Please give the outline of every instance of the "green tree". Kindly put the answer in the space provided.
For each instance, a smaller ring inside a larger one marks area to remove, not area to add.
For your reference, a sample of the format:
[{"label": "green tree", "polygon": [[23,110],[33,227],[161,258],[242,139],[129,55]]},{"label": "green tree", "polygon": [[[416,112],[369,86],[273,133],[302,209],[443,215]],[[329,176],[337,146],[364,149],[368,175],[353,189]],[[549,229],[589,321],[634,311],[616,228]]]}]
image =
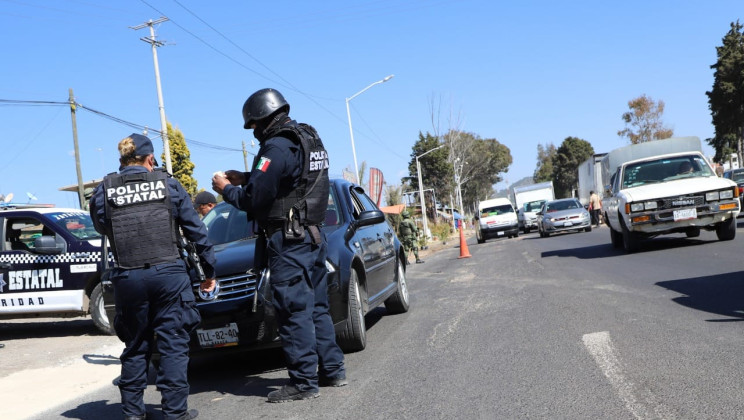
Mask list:
[{"label": "green tree", "polygon": [[[173,129],[171,123],[167,121],[167,128],[172,169],[174,178],[178,180],[190,196],[194,197],[197,192],[197,182],[193,176],[194,165],[190,158],[190,152],[186,144],[183,133],[177,128]],[[165,162],[164,152],[161,156],[161,162]]]},{"label": "green tree", "polygon": [[673,136],[673,130],[665,127],[661,119],[665,105],[662,100],[656,102],[644,94],[628,102],[629,111],[622,114],[622,118],[626,125],[625,129],[618,131],[619,136],[628,138],[632,144],[635,144],[655,140],[668,138]]},{"label": "green tree", "polygon": [[452,190],[452,179],[453,177],[452,166],[448,161],[448,152],[446,146],[432,152],[429,151],[442,145],[438,138],[427,132],[426,135],[419,132],[419,140],[412,146],[411,159],[409,162],[409,176],[401,181],[404,183],[409,183],[412,190],[419,190],[418,175],[416,164],[416,157],[428,152],[427,154],[419,158],[422,180],[425,188],[433,188],[440,197],[444,195],[449,195]]},{"label": "green tree", "polygon": [[714,158],[715,162],[722,162],[732,153],[737,152],[740,163],[742,160],[742,143],[744,139],[744,32],[742,32],[742,26],[737,19],[736,23],[732,23],[729,31],[722,40],[722,46],[716,47],[718,59],[716,63],[710,66],[714,71],[714,83],[711,91],[706,92],[716,137],[706,140],[716,151]]},{"label": "green tree", "polygon": [[553,179],[556,198],[564,198],[572,196],[572,191],[578,188],[578,166],[584,161],[594,155],[594,149],[590,143],[582,139],[574,137],[567,137],[557,149],[553,162]]},{"label": "green tree", "polygon": [[533,177],[533,181],[536,183],[551,181],[553,178],[553,160],[555,159],[556,151],[556,147],[551,143],[543,145],[538,143],[537,165]]},{"label": "green tree", "polygon": [[473,136],[474,141],[469,149],[469,153],[466,158],[466,163],[463,167],[462,176],[462,196],[464,208],[468,203],[475,203],[491,196],[493,189],[493,185],[502,181],[502,174],[507,172],[513,161],[509,148],[494,139],[482,139],[477,136]]}]

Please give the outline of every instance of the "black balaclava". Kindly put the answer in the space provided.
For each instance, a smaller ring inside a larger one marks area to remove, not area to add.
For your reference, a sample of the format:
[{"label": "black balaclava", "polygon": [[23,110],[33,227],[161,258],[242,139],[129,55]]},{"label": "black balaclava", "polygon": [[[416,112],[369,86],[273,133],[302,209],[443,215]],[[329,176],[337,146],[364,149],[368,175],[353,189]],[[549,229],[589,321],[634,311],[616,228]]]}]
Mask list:
[{"label": "black balaclava", "polygon": [[284,111],[281,111],[274,114],[267,118],[260,120],[256,122],[256,127],[253,131],[254,137],[261,143],[265,140],[271,137],[274,130],[271,128],[278,128],[277,126],[279,122],[283,122],[288,119],[288,113]]}]

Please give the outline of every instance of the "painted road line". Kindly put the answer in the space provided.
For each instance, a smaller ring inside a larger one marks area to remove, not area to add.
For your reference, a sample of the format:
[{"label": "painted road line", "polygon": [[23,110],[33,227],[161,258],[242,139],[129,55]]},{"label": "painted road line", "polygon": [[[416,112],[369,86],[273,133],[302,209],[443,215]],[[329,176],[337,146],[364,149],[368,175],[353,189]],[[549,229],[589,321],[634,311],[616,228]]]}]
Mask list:
[{"label": "painted road line", "polygon": [[[623,371],[622,365],[612,344],[609,332],[605,331],[583,335],[582,340],[585,346],[626,407],[634,417],[641,420],[675,418],[672,414],[660,404],[656,403],[656,399],[649,390],[639,390],[626,376]],[[642,394],[645,398],[638,398]]]}]

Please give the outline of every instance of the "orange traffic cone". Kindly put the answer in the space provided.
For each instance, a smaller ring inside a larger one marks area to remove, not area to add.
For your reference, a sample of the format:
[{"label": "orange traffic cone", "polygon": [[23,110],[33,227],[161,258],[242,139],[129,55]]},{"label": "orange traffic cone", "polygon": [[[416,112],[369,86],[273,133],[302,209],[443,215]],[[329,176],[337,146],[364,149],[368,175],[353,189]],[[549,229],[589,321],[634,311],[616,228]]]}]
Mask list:
[{"label": "orange traffic cone", "polygon": [[463,228],[461,223],[460,228],[460,255],[458,259],[466,258],[470,258],[471,256],[468,249],[465,238]]}]

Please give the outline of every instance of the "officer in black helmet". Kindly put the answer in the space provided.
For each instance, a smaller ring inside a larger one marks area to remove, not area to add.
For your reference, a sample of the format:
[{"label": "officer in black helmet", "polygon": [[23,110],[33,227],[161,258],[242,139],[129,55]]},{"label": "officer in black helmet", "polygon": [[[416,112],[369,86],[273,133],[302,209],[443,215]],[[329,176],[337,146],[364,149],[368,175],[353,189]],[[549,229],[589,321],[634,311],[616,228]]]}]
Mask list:
[{"label": "officer in black helmet", "polygon": [[162,395],[163,418],[183,420],[197,418],[198,412],[188,407],[189,386],[187,376],[189,334],[200,321],[190,278],[178,247],[179,228],[187,238],[195,244],[207,279],[199,285],[207,293],[215,288],[215,257],[204,226],[193,207],[190,197],[178,181],[162,170],[157,169],[152,142],[145,135],[132,134],[119,142],[120,172],[107,175],[94,191],[89,204],[90,211],[96,230],[109,239],[116,264],[110,276],[115,292],[116,313],[114,324],[117,335],[126,345],[120,358],[122,365],[119,385],[122,401],[122,409],[125,419],[134,420],[147,418],[143,399],[150,356],[156,345],[161,356],[155,384]]},{"label": "officer in black helmet", "polygon": [[245,211],[249,218],[257,222],[265,239],[265,252],[257,245],[256,265],[269,267],[273,301],[290,379],[288,384],[268,394],[268,402],[284,402],[318,397],[318,386],[343,386],[347,384],[342,352],[336,343],[333,323],[328,310],[326,254],[327,248],[326,238],[318,226],[324,219],[329,197],[328,156],[315,130],[307,124],[300,124],[289,118],[289,105],[281,94],[273,89],[262,89],[251,95],[243,105],[244,129],[253,129],[254,136],[261,144],[251,172],[226,171],[224,175],[218,172],[213,177],[213,189],[222,195],[225,201]]}]

